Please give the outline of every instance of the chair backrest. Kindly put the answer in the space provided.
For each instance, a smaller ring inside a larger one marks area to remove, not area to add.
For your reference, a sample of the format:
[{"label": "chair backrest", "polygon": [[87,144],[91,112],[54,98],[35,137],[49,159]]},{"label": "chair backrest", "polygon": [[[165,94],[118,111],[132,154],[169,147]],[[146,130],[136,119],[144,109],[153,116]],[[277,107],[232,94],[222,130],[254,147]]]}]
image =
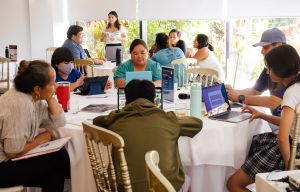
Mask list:
[{"label": "chair backrest", "polygon": [[[85,122],[83,122],[83,129],[85,136],[87,148],[92,169],[98,192],[107,191],[118,191],[117,186],[117,175],[114,166],[111,153],[111,145],[115,149],[117,153],[117,157],[120,163],[121,178],[124,189],[125,192],[132,192],[131,182],[130,179],[127,164],[124,153],[124,142],[122,137],[116,133],[104,128],[99,127],[95,125]],[[108,163],[105,162],[105,157],[108,157]]]},{"label": "chair backrest", "polygon": [[51,63],[51,60],[53,52],[55,51],[57,47],[49,47],[45,49],[46,55],[46,61],[50,63]]},{"label": "chair backrest", "polygon": [[[94,62],[90,59],[75,59],[74,62],[74,67],[82,73],[82,74],[92,76],[90,77],[94,77]],[[91,68],[91,74],[87,74],[87,66],[90,66]]]},{"label": "chair backrest", "polygon": [[149,192],[174,192],[176,191],[172,185],[167,179],[160,171],[160,170],[158,166],[159,162],[159,155],[157,151],[153,150],[154,151],[149,151],[145,154],[146,170],[149,188]]},{"label": "chair backrest", "polygon": [[198,82],[204,87],[213,85],[214,81],[218,79],[218,73],[216,70],[208,68],[204,68],[196,67],[195,68],[191,68],[187,69],[186,76],[187,79],[186,88],[188,87],[188,83],[192,76],[192,82],[198,81],[196,80],[199,79],[199,81]]},{"label": "chair backrest", "polygon": [[[178,65],[178,87],[184,87],[184,82],[183,82],[186,77],[186,70],[184,69],[189,68],[195,66],[197,64],[197,60],[193,58],[183,58],[179,59],[176,59],[171,62],[172,66],[173,64],[175,69],[175,65]],[[181,82],[182,80],[182,84]],[[187,67],[184,67],[185,66]]]},{"label": "chair backrest", "polygon": [[300,159],[298,159],[296,158],[297,150],[298,140],[299,136],[300,122],[300,105],[299,103],[296,107],[296,121],[294,131],[294,135],[292,141],[291,151],[291,155],[289,165],[289,170],[291,170],[295,169],[298,164],[299,167],[300,163]]},{"label": "chair backrest", "polygon": [[9,65],[9,59],[1,57],[0,58],[0,93],[4,93],[5,92],[9,89],[10,83],[9,67],[10,63]]}]

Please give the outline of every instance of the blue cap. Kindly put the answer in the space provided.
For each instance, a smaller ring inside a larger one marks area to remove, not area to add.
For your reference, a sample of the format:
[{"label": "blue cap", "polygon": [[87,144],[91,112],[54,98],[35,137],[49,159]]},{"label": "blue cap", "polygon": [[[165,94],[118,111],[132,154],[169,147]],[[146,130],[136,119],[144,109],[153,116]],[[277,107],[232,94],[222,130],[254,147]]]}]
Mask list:
[{"label": "blue cap", "polygon": [[284,33],[277,28],[271,28],[273,29],[269,29],[263,32],[260,42],[257,43],[253,45],[255,47],[260,46],[264,46],[269,45],[273,43],[286,43],[286,38]]}]

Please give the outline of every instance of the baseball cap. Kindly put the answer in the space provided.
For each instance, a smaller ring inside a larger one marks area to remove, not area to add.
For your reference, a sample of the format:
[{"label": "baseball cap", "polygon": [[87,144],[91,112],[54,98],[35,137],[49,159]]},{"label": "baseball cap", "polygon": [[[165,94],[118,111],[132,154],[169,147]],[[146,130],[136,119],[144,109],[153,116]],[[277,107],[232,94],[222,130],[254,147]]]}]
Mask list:
[{"label": "baseball cap", "polygon": [[253,45],[255,47],[260,46],[264,46],[269,45],[273,43],[281,42],[282,43],[286,43],[286,38],[284,33],[277,28],[271,28],[273,29],[269,29],[263,32],[260,42],[257,43]]}]

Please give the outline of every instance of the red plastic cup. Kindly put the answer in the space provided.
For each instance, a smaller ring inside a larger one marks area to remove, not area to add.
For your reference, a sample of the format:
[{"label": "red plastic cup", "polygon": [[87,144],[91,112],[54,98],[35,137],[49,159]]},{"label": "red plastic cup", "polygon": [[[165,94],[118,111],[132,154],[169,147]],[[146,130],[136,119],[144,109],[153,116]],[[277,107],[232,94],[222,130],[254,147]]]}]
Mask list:
[{"label": "red plastic cup", "polygon": [[70,102],[70,82],[64,81],[60,82],[57,82],[57,86],[56,91],[58,101],[62,106],[63,109],[66,113],[70,108],[69,104]]}]

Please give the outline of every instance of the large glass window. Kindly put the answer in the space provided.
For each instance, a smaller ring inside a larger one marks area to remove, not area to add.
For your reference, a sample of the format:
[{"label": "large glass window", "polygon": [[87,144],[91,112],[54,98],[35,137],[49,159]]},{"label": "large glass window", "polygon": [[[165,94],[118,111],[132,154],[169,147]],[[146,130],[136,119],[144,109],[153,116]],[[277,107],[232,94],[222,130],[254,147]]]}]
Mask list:
[{"label": "large glass window", "polygon": [[[182,33],[181,39],[185,41],[188,48],[193,48],[193,40],[198,33],[202,33],[207,34],[215,50],[215,53],[227,74],[227,82],[238,88],[252,87],[262,70],[264,65],[263,57],[260,52],[262,47],[253,47],[252,45],[257,42],[260,41],[261,35],[265,30],[276,27],[283,31],[286,35],[288,44],[290,44],[300,51],[300,44],[298,43],[300,40],[300,18],[240,18],[228,20],[229,26],[227,30],[229,32],[228,39],[226,39],[225,32],[225,21],[221,20],[182,20],[178,21],[172,20],[151,20],[147,21],[147,43],[150,48],[154,43],[156,33],[164,32],[168,34],[171,29],[175,28],[181,31]],[[93,57],[104,57],[104,44],[100,40],[102,29],[105,27],[106,21],[81,21],[76,23],[83,26],[86,37],[85,40],[85,46],[91,53]],[[127,20],[121,21],[122,25],[126,27],[129,39],[124,45],[126,49],[127,53],[132,40],[139,37],[139,21]],[[229,57],[227,61],[227,69],[225,60],[226,44],[229,44]]]},{"label": "large glass window", "polygon": [[188,49],[193,47],[193,42],[197,34],[202,33],[206,34],[209,38],[211,43],[214,47],[215,51],[214,51],[220,62],[225,69],[225,30],[225,22],[221,20],[182,20],[178,21],[170,20],[166,21],[152,20],[147,22],[147,29],[148,35],[147,39],[149,47],[154,44],[155,40],[155,35],[158,33],[163,32],[168,34],[171,29],[176,29],[180,30],[182,34],[181,39],[185,41]]},{"label": "large glass window", "polygon": [[230,48],[230,52],[228,65],[227,72],[227,81],[235,86],[235,87],[240,88],[252,87],[255,81],[258,77],[262,70],[264,66],[263,56],[261,54],[261,47],[253,47],[252,45],[260,41],[261,35],[264,31],[271,28],[276,27],[283,31],[287,38],[287,43],[295,47],[299,53],[300,49],[300,44],[298,43],[300,39],[300,18],[249,18],[245,19],[234,19],[230,20],[231,26],[230,32],[232,34],[229,39]]},{"label": "large glass window", "polygon": [[[87,48],[89,51],[92,57],[104,58],[105,52],[105,46],[103,42],[101,42],[101,36],[103,28],[105,28],[106,24],[106,20],[96,20],[92,21],[82,21],[76,22],[76,23],[84,28],[84,32],[85,36],[83,44],[83,47]],[[139,21],[127,20],[121,20],[120,23],[125,27],[127,31],[128,41],[123,44],[125,49],[125,52],[128,52],[129,47],[132,40],[136,38],[139,38]]]}]

